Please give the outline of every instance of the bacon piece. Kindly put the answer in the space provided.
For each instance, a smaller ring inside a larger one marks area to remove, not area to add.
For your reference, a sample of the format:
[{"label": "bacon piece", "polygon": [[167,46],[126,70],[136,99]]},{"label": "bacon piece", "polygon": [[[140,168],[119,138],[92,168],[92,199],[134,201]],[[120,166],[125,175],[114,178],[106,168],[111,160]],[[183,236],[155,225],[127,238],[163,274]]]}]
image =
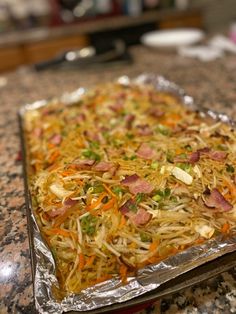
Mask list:
[{"label": "bacon piece", "polygon": [[136,209],[136,205],[134,201],[130,199],[124,203],[119,209],[123,215],[127,216],[133,223],[134,224],[138,226],[139,225],[144,225],[148,223],[151,219],[152,218],[152,214],[151,214],[141,207],[140,207],[136,213],[133,211]]},{"label": "bacon piece", "polygon": [[74,165],[78,168],[81,169],[90,169],[93,165],[95,162],[95,160],[91,159],[76,159],[71,163]]},{"label": "bacon piece", "polygon": [[61,135],[60,134],[57,134],[53,135],[50,139],[50,143],[54,144],[55,145],[59,145],[61,143],[62,139]]},{"label": "bacon piece", "polygon": [[124,179],[120,182],[124,185],[129,186],[127,185],[135,183],[140,177],[136,174],[134,174],[130,176],[126,176],[125,179]]},{"label": "bacon piece", "polygon": [[127,114],[125,117],[126,127],[127,129],[131,129],[132,127],[132,125],[135,119],[135,115],[131,114]]},{"label": "bacon piece", "polygon": [[138,210],[137,214],[131,213],[133,215],[130,215],[130,219],[134,224],[138,226],[140,225],[144,225],[148,223],[152,218],[152,214],[148,212],[144,209],[141,206]]},{"label": "bacon piece", "polygon": [[115,163],[102,161],[98,163],[93,167],[93,170],[101,172],[109,172],[111,176],[114,176],[119,166],[118,164],[113,164]]},{"label": "bacon piece", "polygon": [[202,149],[197,150],[199,151],[196,151],[200,153],[200,155],[204,155],[213,160],[219,161],[223,161],[227,157],[228,153],[223,151],[211,151],[211,149],[207,147],[206,147]]},{"label": "bacon piece", "polygon": [[159,107],[153,106],[155,107],[150,108],[147,112],[149,115],[155,118],[157,118],[161,117],[166,113],[158,108]]},{"label": "bacon piece", "polygon": [[98,133],[88,130],[84,131],[84,136],[88,139],[92,141],[98,141],[100,140],[99,135]]},{"label": "bacon piece", "polygon": [[124,203],[119,209],[122,214],[125,215],[129,212],[133,210],[131,209],[135,206],[135,202],[130,199]]},{"label": "bacon piece", "polygon": [[208,147],[206,147],[204,148],[196,150],[201,154],[203,153],[204,154],[210,152],[210,148]]},{"label": "bacon piece", "polygon": [[201,152],[198,151],[188,154],[186,158],[181,158],[181,156],[176,156],[174,159],[175,162],[188,162],[193,164],[199,161],[200,159],[200,153]]},{"label": "bacon piece", "polygon": [[129,189],[132,194],[143,193],[148,194],[152,192],[154,188],[150,183],[145,180],[141,179],[137,181],[136,184],[130,186]]},{"label": "bacon piece", "polygon": [[218,190],[218,189],[215,188],[210,191],[206,191],[206,195],[203,200],[205,204],[207,207],[219,209],[225,211],[229,211],[233,208],[232,204],[230,204]]},{"label": "bacon piece", "polygon": [[47,212],[48,215],[52,218],[56,217],[60,215],[62,215],[66,212],[67,208],[67,207],[64,206],[57,209],[53,209],[53,210]]},{"label": "bacon piece", "polygon": [[195,163],[199,161],[200,159],[200,154],[197,150],[196,152],[194,152],[190,154],[189,154],[188,158],[190,163]]},{"label": "bacon piece", "polygon": [[222,161],[225,160],[228,154],[227,152],[221,151],[214,151],[210,152],[207,154],[210,159],[218,161]]},{"label": "bacon piece", "polygon": [[108,107],[114,112],[117,113],[123,110],[124,108],[124,104],[122,98],[121,100],[118,100],[113,104]]},{"label": "bacon piece", "polygon": [[48,215],[52,218],[62,215],[70,208],[75,205],[78,201],[77,200],[73,200],[69,198],[63,202],[64,206],[61,207],[47,212]]},{"label": "bacon piece", "polygon": [[143,193],[148,194],[152,192],[154,188],[150,183],[143,179],[138,176],[139,175],[134,174],[134,175],[126,177],[125,179],[120,182],[125,186],[127,186],[132,194]]},{"label": "bacon piece", "polygon": [[153,134],[153,132],[148,124],[144,124],[146,125],[137,125],[138,130],[138,134],[140,135],[147,136]]},{"label": "bacon piece", "polygon": [[79,123],[84,122],[86,120],[86,116],[85,113],[81,113],[77,115],[76,118],[76,122]]},{"label": "bacon piece", "polygon": [[66,206],[72,206],[74,205],[79,201],[75,200],[74,200],[70,198],[67,199],[62,203]]},{"label": "bacon piece", "polygon": [[156,156],[156,151],[150,147],[147,143],[142,143],[139,147],[137,151],[137,155],[142,158],[147,160],[152,159]]},{"label": "bacon piece", "polygon": [[110,170],[114,165],[112,162],[109,162],[101,161],[99,162],[92,168],[96,171],[105,172]]}]

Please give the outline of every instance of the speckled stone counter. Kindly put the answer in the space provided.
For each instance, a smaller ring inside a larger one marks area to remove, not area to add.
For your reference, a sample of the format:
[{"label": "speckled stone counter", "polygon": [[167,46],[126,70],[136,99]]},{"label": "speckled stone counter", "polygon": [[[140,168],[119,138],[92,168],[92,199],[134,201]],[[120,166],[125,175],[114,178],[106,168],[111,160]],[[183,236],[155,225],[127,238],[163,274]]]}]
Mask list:
[{"label": "speckled stone counter", "polygon": [[[53,97],[67,91],[72,91],[81,86],[91,86],[99,82],[110,81],[121,75],[127,74],[133,77],[143,72],[152,72],[159,73],[176,82],[180,85],[200,103],[205,106],[226,112],[236,119],[236,57],[228,55],[216,61],[205,63],[196,60],[179,57],[174,52],[170,53],[151,51],[142,47],[135,47],[130,50],[135,60],[132,65],[125,65],[101,69],[82,71],[78,70],[59,72],[46,72],[38,74],[22,71],[4,75],[5,79],[0,76],[0,225],[0,313],[34,313],[30,260],[26,218],[24,202],[24,194],[21,162],[18,153],[20,149],[17,112],[21,105],[40,99]],[[196,286],[189,288],[163,300],[154,307],[148,309],[147,313],[176,313],[180,314],[195,313],[203,314],[212,313],[236,313],[236,269],[231,269],[230,271]]]}]

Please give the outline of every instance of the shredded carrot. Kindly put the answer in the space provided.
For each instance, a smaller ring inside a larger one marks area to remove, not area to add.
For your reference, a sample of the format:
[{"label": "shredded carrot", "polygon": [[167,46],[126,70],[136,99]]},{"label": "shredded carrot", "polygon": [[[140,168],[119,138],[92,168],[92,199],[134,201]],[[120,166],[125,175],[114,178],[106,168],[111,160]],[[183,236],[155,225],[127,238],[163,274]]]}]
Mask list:
[{"label": "shredded carrot", "polygon": [[91,255],[93,256],[90,256],[87,260],[85,264],[85,267],[87,267],[91,266],[94,262],[96,256],[95,255]]},{"label": "shredded carrot", "polygon": [[[94,202],[88,206],[86,208],[87,211],[91,211],[92,210],[99,206],[100,204],[101,206],[102,201],[105,196],[107,196],[107,193],[103,192],[104,193],[101,193],[98,199]],[[94,213],[96,212],[92,211],[92,214],[96,214]]]},{"label": "shredded carrot", "polygon": [[49,159],[49,163],[53,163],[59,156],[60,154],[59,150],[54,151],[50,156]]},{"label": "shredded carrot", "polygon": [[84,186],[84,182],[82,180],[78,179],[74,180],[77,181],[75,182],[79,184],[77,185]]},{"label": "shredded carrot", "polygon": [[55,229],[45,230],[44,231],[45,233],[49,235],[61,235],[66,237],[70,237],[71,236],[71,232],[63,229],[57,228],[53,228]]},{"label": "shredded carrot", "polygon": [[175,154],[178,155],[186,151],[182,150],[184,149],[178,148],[175,150]]},{"label": "shredded carrot", "polygon": [[47,145],[49,149],[56,147],[54,146],[56,145],[52,143],[48,143]]},{"label": "shredded carrot", "polygon": [[133,242],[127,246],[130,248],[135,248],[133,249],[137,248],[137,244],[134,242]]},{"label": "shredded carrot", "polygon": [[127,283],[127,271],[128,269],[126,265],[122,264],[120,266],[120,275],[121,279],[124,284]]},{"label": "shredded carrot", "polygon": [[159,243],[157,242],[159,241],[155,241],[151,243],[149,247],[149,251],[151,252],[155,252],[157,249]]},{"label": "shredded carrot", "polygon": [[69,164],[68,166],[67,164],[67,169],[72,169],[76,170],[78,168],[76,164]]},{"label": "shredded carrot", "polygon": [[109,274],[102,276],[96,279],[94,283],[95,284],[100,283],[107,280],[112,278],[112,275],[107,275]]},{"label": "shredded carrot", "polygon": [[228,180],[226,179],[222,180],[224,181],[224,183],[228,188],[231,195],[227,195],[228,193],[225,195],[224,196],[224,197],[229,198],[235,198],[236,196],[236,186]]},{"label": "shredded carrot", "polygon": [[228,223],[224,223],[221,229],[221,232],[224,233],[228,233],[230,229],[230,224]]},{"label": "shredded carrot", "polygon": [[54,225],[52,226],[56,227],[59,227],[70,215],[71,214],[75,211],[75,206],[77,205],[75,205],[73,206],[67,210],[64,214],[58,217],[54,220]]},{"label": "shredded carrot", "polygon": [[173,121],[179,121],[181,119],[181,115],[177,113],[171,113],[169,114],[168,115],[168,119],[169,119]]},{"label": "shredded carrot", "polygon": [[108,193],[114,198],[118,198],[117,197],[111,190],[107,185],[103,184],[103,186]]},{"label": "shredded carrot", "polygon": [[124,215],[122,215],[121,218],[120,223],[118,227],[118,229],[121,229],[126,223],[126,219]]},{"label": "shredded carrot", "polygon": [[178,248],[174,247],[172,248],[170,253],[175,254],[179,251]]},{"label": "shredded carrot", "polygon": [[71,236],[75,242],[78,240],[78,235],[76,233],[72,232],[71,231]]},{"label": "shredded carrot", "polygon": [[107,202],[107,203],[103,205],[101,209],[104,211],[111,209],[115,204],[116,203],[116,199],[114,198],[112,198],[112,199]]},{"label": "shredded carrot", "polygon": [[206,241],[205,240],[204,238],[199,238],[196,240],[196,244],[200,244]]},{"label": "shredded carrot", "polygon": [[81,137],[79,137],[77,143],[79,148],[84,148],[85,146],[84,139]]},{"label": "shredded carrot", "polygon": [[153,256],[149,258],[148,259],[147,261],[152,264],[157,263],[159,260],[160,262],[160,257],[156,256]]},{"label": "shredded carrot", "polygon": [[69,170],[66,170],[60,173],[63,177],[68,176],[69,176],[75,173],[72,169],[67,169]]},{"label": "shredded carrot", "polygon": [[78,267],[81,271],[84,267],[85,265],[85,258],[83,253],[80,253],[79,256],[79,263]]}]

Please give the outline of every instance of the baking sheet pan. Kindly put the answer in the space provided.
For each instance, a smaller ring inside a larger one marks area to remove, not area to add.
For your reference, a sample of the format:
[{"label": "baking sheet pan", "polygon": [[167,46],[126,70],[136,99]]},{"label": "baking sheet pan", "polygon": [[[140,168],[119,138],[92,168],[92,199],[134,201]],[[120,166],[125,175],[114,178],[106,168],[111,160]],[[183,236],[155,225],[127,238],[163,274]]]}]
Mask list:
[{"label": "baking sheet pan", "polygon": [[[101,307],[90,308],[89,313],[104,313],[122,309],[151,301],[175,292],[214,276],[236,265],[236,238],[226,240],[226,244],[216,250],[213,254],[205,252],[209,247],[203,245],[201,250],[191,251],[187,250],[180,254],[192,254],[197,256],[202,253],[202,258],[198,264],[192,265],[191,263],[181,269],[181,271],[175,271],[169,276],[165,275],[165,279],[160,280],[160,285],[156,288],[151,289],[148,291],[142,292],[123,302],[111,302],[111,304],[101,304]],[[65,311],[69,313],[88,313],[88,308],[85,310],[78,306],[78,312],[73,309],[77,306],[71,306],[73,299],[70,300],[68,308],[65,301],[63,306],[56,303],[52,296],[52,291],[48,290],[47,281],[48,279],[55,284],[55,279],[52,275],[51,278],[44,278],[40,277],[40,273],[45,264],[50,265],[50,270],[49,275],[54,271],[55,267],[53,259],[48,248],[42,240],[33,214],[27,174],[27,152],[24,133],[24,113],[28,110],[46,105],[47,101],[43,100],[23,107],[19,114],[21,138],[23,157],[25,192],[26,198],[28,226],[31,257],[34,287],[36,307],[42,313],[43,307],[45,313],[61,313]],[[135,83],[148,83],[159,89],[171,92],[181,97],[186,105],[196,109],[193,98],[185,94],[183,90],[173,83],[166,80],[154,74],[144,74],[135,79]],[[207,114],[214,118],[229,123],[234,124],[229,117],[223,114],[219,114],[203,108],[197,107],[203,115]],[[76,102],[84,91],[82,88],[77,91],[63,96],[63,101],[67,104]],[[149,284],[152,277],[154,282],[155,274],[161,270],[148,268],[147,273]],[[129,84],[129,78],[123,77],[118,80],[122,84]],[[213,240],[210,247],[218,246],[217,241]],[[175,256],[172,262],[176,263]],[[142,283],[142,272],[140,279]],[[144,286],[146,277],[144,275]],[[164,272],[168,271],[168,266]]]}]

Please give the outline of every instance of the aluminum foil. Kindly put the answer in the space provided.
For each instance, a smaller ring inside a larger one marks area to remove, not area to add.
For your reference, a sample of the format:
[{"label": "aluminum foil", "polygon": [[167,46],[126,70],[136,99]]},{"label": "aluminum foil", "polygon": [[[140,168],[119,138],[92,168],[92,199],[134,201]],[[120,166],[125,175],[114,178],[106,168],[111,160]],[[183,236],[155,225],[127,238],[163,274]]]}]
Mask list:
[{"label": "aluminum foil", "polygon": [[[138,271],[137,276],[128,278],[127,284],[123,285],[119,279],[113,279],[106,281],[84,290],[78,294],[71,294],[60,301],[56,299],[54,293],[55,287],[59,287],[57,279],[55,275],[55,265],[53,257],[48,247],[42,239],[33,213],[28,182],[27,179],[26,148],[24,136],[24,115],[26,111],[38,108],[47,105],[47,101],[43,100],[23,106],[20,111],[20,121],[24,159],[25,182],[28,224],[32,262],[35,300],[36,308],[39,313],[60,313],[72,311],[81,312],[92,310],[92,313],[104,313],[107,305],[121,304],[120,308],[122,308],[122,303],[131,300],[148,292],[153,291],[168,281],[197,267],[205,263],[213,260],[225,254],[236,250],[236,237],[227,238],[219,237],[208,241],[203,244],[188,249],[164,260],[159,263],[144,268]],[[185,94],[184,90],[180,88],[175,84],[155,74],[143,74],[131,81],[127,76],[119,78],[118,83],[127,85],[131,82],[138,84],[150,84],[159,90],[171,92],[180,97],[185,105],[199,111],[203,116],[208,115],[215,119],[219,119],[226,123],[235,124],[226,114],[219,114],[207,109],[201,108],[195,104],[193,98]],[[75,103],[84,94],[85,90],[81,88],[73,93],[64,95],[59,100],[68,105]]]}]

